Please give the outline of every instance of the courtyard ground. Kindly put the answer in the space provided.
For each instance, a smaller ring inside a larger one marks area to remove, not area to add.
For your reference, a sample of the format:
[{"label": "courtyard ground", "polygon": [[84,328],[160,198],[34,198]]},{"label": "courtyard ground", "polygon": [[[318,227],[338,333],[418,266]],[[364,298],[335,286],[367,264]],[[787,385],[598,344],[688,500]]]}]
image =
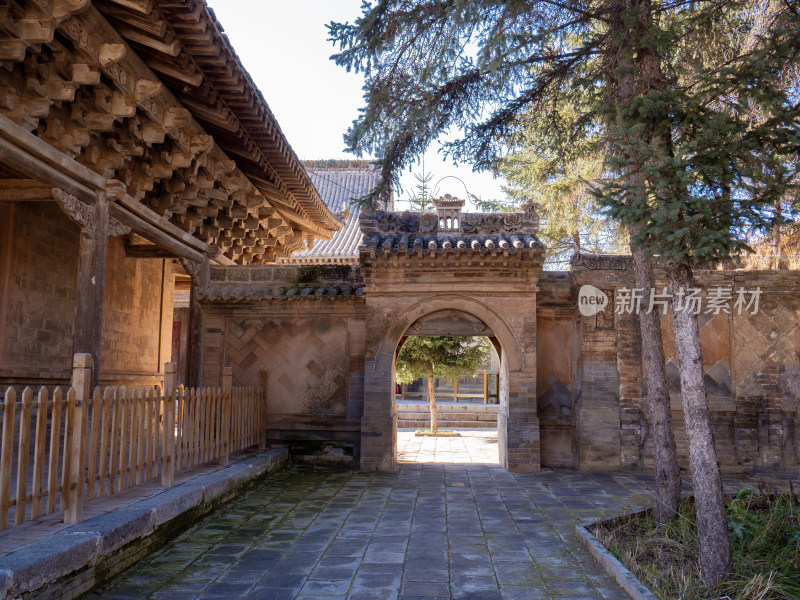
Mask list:
[{"label": "courtyard ground", "polygon": [[[210,599],[286,600],[290,599],[407,600],[437,599],[512,600],[623,600],[627,597],[585,551],[574,536],[574,524],[595,517],[615,514],[651,504],[652,478],[645,474],[550,472],[538,474],[512,474],[496,466],[496,432],[483,430],[456,438],[414,438],[412,432],[400,432],[398,445],[402,464],[392,472],[356,472],[306,467],[290,467],[268,477],[236,500],[194,525],[179,537],[93,594],[94,598],[187,600]],[[487,463],[452,462],[463,457],[483,458]]]}]

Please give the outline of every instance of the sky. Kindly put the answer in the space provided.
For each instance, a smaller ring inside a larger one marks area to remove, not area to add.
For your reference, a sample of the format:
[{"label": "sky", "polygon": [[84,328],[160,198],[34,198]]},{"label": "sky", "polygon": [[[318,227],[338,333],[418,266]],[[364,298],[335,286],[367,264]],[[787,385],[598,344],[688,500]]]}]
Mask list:
[{"label": "sky", "polygon": [[[326,24],[332,21],[353,21],[360,13],[361,0],[208,0],[243,64],[261,91],[296,154],[302,159],[353,159],[358,157],[344,151],[343,135],[358,114],[358,110],[363,104],[363,75],[348,72],[328,58],[337,51],[328,39]],[[493,178],[489,173],[473,173],[470,165],[454,166],[451,160],[446,162],[436,148],[430,148],[425,157],[425,170],[433,173],[433,183],[437,182],[440,195],[447,193],[464,199],[467,191],[484,199],[497,199],[505,197],[500,188],[504,180]],[[407,198],[415,183],[414,174],[422,171],[418,165],[400,175],[403,192],[395,192],[395,199]]]}]

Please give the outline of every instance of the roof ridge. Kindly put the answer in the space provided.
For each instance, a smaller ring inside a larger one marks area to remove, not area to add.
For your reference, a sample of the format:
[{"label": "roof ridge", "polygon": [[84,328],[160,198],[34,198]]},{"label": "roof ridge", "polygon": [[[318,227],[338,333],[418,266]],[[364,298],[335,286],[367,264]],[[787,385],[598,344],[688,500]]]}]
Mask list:
[{"label": "roof ridge", "polygon": [[347,159],[309,159],[301,161],[303,165],[307,170],[316,171],[345,171],[372,172],[377,170],[377,161],[373,160]]}]

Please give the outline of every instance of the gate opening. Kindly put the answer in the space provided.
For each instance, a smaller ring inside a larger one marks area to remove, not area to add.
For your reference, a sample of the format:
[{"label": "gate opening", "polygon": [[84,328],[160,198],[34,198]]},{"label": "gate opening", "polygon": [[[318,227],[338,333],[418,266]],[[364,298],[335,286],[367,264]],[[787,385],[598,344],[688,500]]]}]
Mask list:
[{"label": "gate opening", "polygon": [[[501,364],[500,347],[489,328],[479,319],[466,313],[452,310],[435,312],[421,318],[409,327],[395,350],[393,372],[394,403],[397,416],[396,435],[396,455],[399,464],[417,463],[500,464],[499,441],[505,442],[505,436],[498,433],[502,405]],[[421,434],[431,429],[431,410],[427,380],[423,378],[407,383],[397,382],[397,362],[402,348],[410,338],[421,338],[427,336],[447,336],[461,341],[464,347],[475,347],[482,343],[489,348],[474,377],[465,375],[457,378],[437,377],[433,379],[438,435]]]}]

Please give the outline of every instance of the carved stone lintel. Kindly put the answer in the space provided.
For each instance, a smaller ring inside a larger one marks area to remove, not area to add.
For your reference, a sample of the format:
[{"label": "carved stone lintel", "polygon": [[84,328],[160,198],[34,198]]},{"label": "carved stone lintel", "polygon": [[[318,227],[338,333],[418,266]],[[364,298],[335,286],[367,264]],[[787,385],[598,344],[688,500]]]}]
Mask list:
[{"label": "carved stone lintel", "polygon": [[53,197],[63,212],[74,222],[78,225],[83,233],[91,236],[95,228],[94,217],[94,212],[91,207],[76,197],[58,188],[52,188]]},{"label": "carved stone lintel", "polygon": [[576,252],[570,260],[570,264],[574,267],[582,267],[592,270],[628,270],[632,268],[632,257],[629,255],[613,255],[591,254]]}]

